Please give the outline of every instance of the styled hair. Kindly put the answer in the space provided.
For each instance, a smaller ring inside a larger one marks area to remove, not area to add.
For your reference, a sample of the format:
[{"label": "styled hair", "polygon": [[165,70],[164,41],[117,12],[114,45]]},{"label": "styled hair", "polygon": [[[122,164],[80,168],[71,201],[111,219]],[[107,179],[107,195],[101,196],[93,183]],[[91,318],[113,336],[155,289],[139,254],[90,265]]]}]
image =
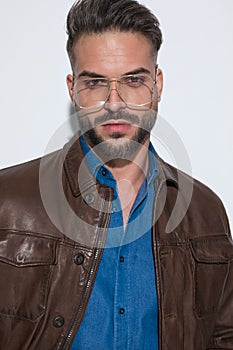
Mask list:
[{"label": "styled hair", "polygon": [[155,15],[146,7],[140,4],[135,0],[79,0],[74,3],[69,12],[67,18],[67,32],[68,36],[67,45],[67,51],[70,59],[71,65],[73,68],[75,58],[74,55],[74,47],[80,37],[84,34],[90,35],[93,34],[101,34],[108,31],[113,31],[139,33],[145,36],[152,44],[153,53],[156,57],[162,43],[162,35],[159,22]]}]

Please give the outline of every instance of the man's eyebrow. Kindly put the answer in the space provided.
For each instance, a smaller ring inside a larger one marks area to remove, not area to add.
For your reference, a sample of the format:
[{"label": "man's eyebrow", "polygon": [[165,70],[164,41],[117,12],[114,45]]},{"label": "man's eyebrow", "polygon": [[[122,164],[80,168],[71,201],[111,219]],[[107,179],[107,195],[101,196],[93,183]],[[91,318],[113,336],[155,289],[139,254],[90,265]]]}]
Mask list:
[{"label": "man's eyebrow", "polygon": [[[77,78],[83,77],[98,78],[108,78],[107,76],[93,72],[85,70],[78,74]],[[136,69],[135,69],[131,71],[121,74],[124,75],[133,75],[142,73],[151,74],[151,72],[147,69],[143,67],[141,67]]]},{"label": "man's eyebrow", "polygon": [[143,67],[139,67],[141,68],[138,68],[134,70],[124,73],[124,75],[133,75],[142,73],[151,74],[151,72],[147,69]]},{"label": "man's eyebrow", "polygon": [[106,76],[93,72],[85,70],[83,71],[80,73],[79,73],[77,77],[79,78],[82,77],[99,78],[107,78]]}]

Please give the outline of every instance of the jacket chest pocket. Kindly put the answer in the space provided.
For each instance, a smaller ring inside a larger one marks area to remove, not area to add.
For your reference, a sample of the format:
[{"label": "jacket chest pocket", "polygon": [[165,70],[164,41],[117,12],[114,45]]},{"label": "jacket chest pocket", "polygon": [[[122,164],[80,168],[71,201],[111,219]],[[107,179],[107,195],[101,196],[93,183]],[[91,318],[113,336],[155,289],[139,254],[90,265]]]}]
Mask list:
[{"label": "jacket chest pocket", "polygon": [[233,246],[227,236],[217,236],[213,237],[209,237],[191,240],[191,249],[194,260],[194,282],[195,286],[194,293],[196,311],[199,317],[205,317],[217,312],[220,303],[226,280],[228,275],[230,263],[233,259]]},{"label": "jacket chest pocket", "polygon": [[35,320],[43,314],[45,310],[49,284],[51,267],[56,261],[56,242],[50,239],[33,236],[25,234],[11,234],[0,235],[0,312],[2,315],[9,316],[21,319]]}]

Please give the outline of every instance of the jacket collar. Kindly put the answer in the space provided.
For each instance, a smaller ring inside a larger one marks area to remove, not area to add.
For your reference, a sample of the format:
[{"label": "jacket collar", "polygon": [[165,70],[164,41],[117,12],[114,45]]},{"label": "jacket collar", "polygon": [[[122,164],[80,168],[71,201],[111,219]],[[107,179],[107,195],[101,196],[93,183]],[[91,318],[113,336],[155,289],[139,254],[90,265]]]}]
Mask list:
[{"label": "jacket collar", "polygon": [[[84,156],[79,139],[80,134],[77,134],[65,145],[63,149],[64,169],[72,192],[75,197],[79,196],[82,191],[84,191],[93,186],[97,184],[95,177],[91,174],[85,161],[84,160]],[[178,178],[177,169],[165,162],[156,154],[158,165],[158,179],[159,183],[164,182],[177,188],[178,190]]]},{"label": "jacket collar", "polygon": [[178,178],[178,174],[179,170],[167,163],[157,155],[158,169],[158,179],[159,183],[164,182],[166,182],[167,185],[171,185],[179,189]]},{"label": "jacket collar", "polygon": [[74,196],[76,197],[80,195],[80,193],[95,185],[96,184],[96,180],[89,170],[87,165],[84,159],[84,156],[79,139],[80,134],[76,134],[64,147],[63,149],[64,169],[71,189]]}]

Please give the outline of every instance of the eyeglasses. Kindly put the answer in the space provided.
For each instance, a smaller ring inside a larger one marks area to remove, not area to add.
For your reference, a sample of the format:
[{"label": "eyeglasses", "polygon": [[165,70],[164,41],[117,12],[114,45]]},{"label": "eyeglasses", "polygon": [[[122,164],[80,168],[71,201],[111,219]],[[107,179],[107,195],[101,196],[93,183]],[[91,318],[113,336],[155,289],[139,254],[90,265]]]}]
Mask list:
[{"label": "eyeglasses", "polygon": [[[144,73],[125,75],[116,78],[94,77],[81,77],[77,78],[74,74],[74,82],[73,89],[75,102],[80,109],[98,109],[104,106],[110,96],[112,90],[116,90],[120,98],[128,107],[135,108],[146,108],[147,105],[149,109],[155,95],[154,94],[156,81],[148,74]],[[114,82],[115,88],[110,87]]]}]

